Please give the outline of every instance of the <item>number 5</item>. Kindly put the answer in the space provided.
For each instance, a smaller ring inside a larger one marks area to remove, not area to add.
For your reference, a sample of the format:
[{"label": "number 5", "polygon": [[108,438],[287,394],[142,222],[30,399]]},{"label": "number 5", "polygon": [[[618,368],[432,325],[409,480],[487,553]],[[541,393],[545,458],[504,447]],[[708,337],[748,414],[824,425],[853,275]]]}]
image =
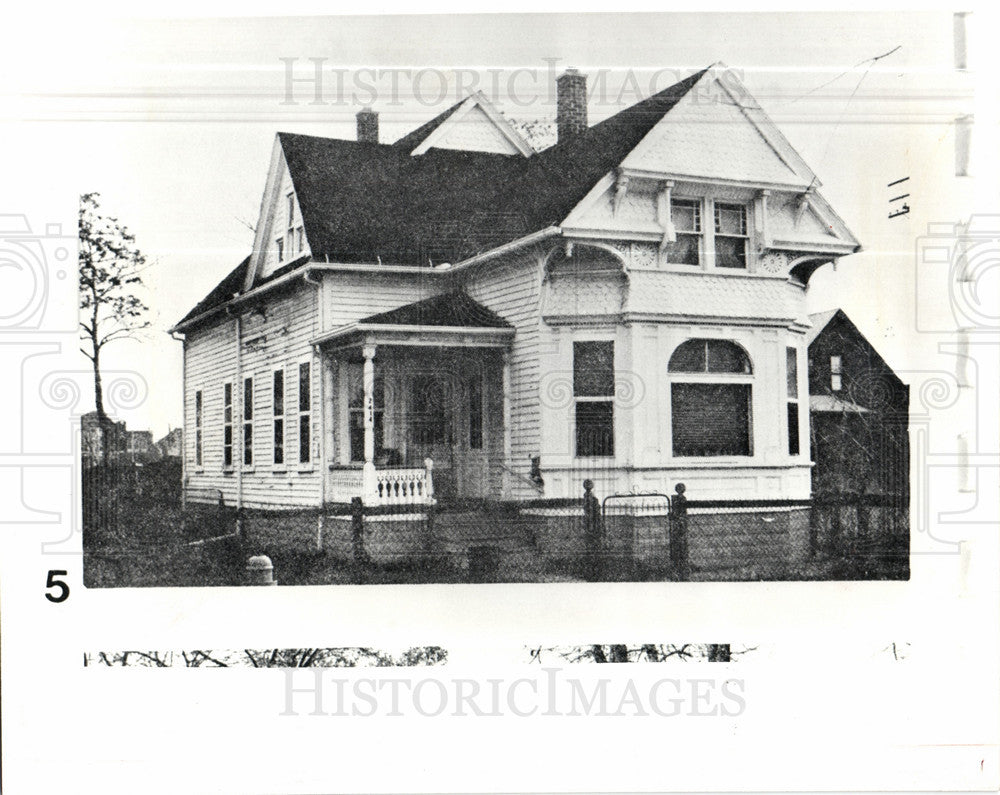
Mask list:
[{"label": "number 5", "polygon": [[49,570],[46,583],[46,589],[56,588],[60,589],[58,595],[54,595],[50,593],[45,594],[46,599],[54,603],[60,603],[64,601],[68,598],[70,591],[69,586],[63,581],[55,578],[61,576],[65,576],[69,573],[64,570]]}]

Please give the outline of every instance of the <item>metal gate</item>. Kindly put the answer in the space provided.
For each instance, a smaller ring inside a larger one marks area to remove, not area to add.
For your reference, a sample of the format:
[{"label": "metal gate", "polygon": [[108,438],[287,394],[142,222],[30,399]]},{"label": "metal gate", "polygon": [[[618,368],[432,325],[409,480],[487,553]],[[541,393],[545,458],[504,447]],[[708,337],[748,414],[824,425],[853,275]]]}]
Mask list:
[{"label": "metal gate", "polygon": [[652,576],[658,571],[669,567],[669,550],[671,499],[666,493],[650,492],[614,494],[605,497],[601,507],[602,529],[602,543],[609,579],[631,579],[642,578],[644,572]]}]

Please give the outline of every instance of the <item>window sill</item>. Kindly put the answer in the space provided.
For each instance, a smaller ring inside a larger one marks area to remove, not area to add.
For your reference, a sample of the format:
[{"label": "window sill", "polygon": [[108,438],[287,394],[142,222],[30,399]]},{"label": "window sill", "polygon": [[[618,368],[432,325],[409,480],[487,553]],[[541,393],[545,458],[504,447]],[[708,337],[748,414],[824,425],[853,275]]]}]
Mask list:
[{"label": "window sill", "polygon": [[315,467],[311,465],[301,465],[296,468],[296,472],[300,474],[309,474],[315,472]]},{"label": "window sill", "polygon": [[226,467],[224,466],[222,470],[223,474],[228,476],[233,475],[235,470],[232,466]]},{"label": "window sill", "polygon": [[254,466],[243,466],[240,471],[245,474],[252,474],[256,471]]},{"label": "window sill", "polygon": [[282,466],[274,467],[270,470],[272,474],[281,475],[288,473],[287,467]]}]

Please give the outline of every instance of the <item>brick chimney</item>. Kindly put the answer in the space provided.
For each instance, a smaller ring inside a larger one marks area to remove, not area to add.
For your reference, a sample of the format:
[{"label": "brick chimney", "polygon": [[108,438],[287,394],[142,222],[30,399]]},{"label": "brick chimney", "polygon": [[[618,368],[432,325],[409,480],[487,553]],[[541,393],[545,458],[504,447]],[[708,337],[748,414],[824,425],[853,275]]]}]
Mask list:
[{"label": "brick chimney", "polygon": [[574,68],[570,68],[557,79],[557,127],[558,139],[560,143],[587,129],[587,77]]},{"label": "brick chimney", "polygon": [[379,143],[379,130],[378,113],[374,112],[371,108],[365,107],[356,114],[357,126],[357,142]]}]

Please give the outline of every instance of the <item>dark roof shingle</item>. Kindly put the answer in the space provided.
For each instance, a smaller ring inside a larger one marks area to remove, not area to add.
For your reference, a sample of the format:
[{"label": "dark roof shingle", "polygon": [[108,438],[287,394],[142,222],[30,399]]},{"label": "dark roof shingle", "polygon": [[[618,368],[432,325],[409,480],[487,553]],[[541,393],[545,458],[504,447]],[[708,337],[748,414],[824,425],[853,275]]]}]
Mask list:
[{"label": "dark roof shingle", "polygon": [[359,324],[400,325],[416,325],[444,327],[513,328],[509,323],[489,309],[480,304],[461,290],[438,295],[392,310],[367,317],[359,321]]}]

